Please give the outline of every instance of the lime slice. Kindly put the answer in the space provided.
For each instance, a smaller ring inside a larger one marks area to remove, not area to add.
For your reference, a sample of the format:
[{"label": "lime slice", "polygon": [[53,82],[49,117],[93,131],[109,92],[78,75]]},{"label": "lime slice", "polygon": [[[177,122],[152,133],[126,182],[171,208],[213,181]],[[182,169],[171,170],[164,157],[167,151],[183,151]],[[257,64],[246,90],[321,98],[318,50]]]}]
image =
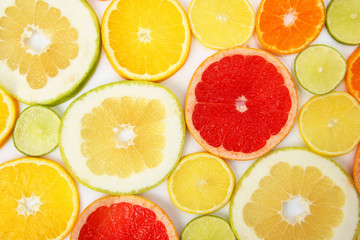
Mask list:
[{"label": "lime slice", "polygon": [[303,240],[307,239],[350,240],[355,238],[359,223],[359,197],[352,180],[346,171],[333,160],[316,154],[305,148],[294,147],[276,150],[257,160],[242,176],[238,183],[230,204],[230,222],[233,230],[238,239],[264,240],[293,239]]},{"label": "lime slice", "polygon": [[331,47],[324,45],[314,45],[309,47],[303,51],[296,57],[294,65],[295,70],[295,74],[299,83],[300,83],[302,87],[311,93],[319,95],[325,94],[330,92],[336,88],[344,78],[346,73],[347,66],[346,61],[339,51]]},{"label": "lime slice", "polygon": [[13,133],[13,141],[16,148],[22,153],[29,156],[41,156],[49,153],[57,147],[58,143],[58,133],[60,122],[60,118],[58,114],[49,108],[42,106],[33,106],[29,107],[22,112],[16,122]]},{"label": "lime slice", "polygon": [[332,0],[329,5],[327,9],[326,24],[328,30],[331,36],[336,40],[342,43],[351,45],[355,45],[360,44],[360,0]]},{"label": "lime slice", "polygon": [[188,223],[185,227],[181,235],[181,240],[192,240],[196,239],[197,240],[235,240],[235,237],[228,222],[223,219],[219,217],[208,215],[209,216],[204,216],[196,218]]},{"label": "lime slice", "polygon": [[182,108],[177,98],[171,91],[159,84],[149,82],[133,81],[122,81],[97,87],[76,99],[67,109],[63,116],[60,128],[60,139],[59,146],[62,157],[70,173],[81,183],[93,189],[103,192],[119,195],[139,193],[146,191],[164,181],[177,164],[181,155],[185,134],[185,126]]}]

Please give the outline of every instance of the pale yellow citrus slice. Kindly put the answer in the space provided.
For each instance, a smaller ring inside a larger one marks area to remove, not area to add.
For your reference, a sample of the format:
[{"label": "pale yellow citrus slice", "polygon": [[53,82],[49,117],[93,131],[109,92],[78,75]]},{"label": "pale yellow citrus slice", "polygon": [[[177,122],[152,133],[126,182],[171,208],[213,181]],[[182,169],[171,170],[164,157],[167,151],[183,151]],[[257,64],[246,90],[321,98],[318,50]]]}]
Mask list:
[{"label": "pale yellow citrus slice", "polygon": [[77,189],[75,184],[70,176],[61,166],[54,162],[46,159],[28,157],[7,162],[0,165],[0,239],[15,240],[44,240],[48,239],[59,240],[65,238],[73,227],[79,211],[79,198]]},{"label": "pale yellow citrus slice", "polygon": [[243,45],[249,40],[253,33],[255,25],[255,14],[253,9],[248,0],[192,0],[189,7],[188,14],[192,31],[198,40],[207,47],[215,49],[224,49]]},{"label": "pale yellow citrus slice", "polygon": [[223,159],[208,153],[196,153],[185,156],[171,175],[168,180],[168,189],[170,197],[174,204],[180,209],[186,212],[196,214],[205,214],[213,212],[225,206],[229,201],[235,185],[235,178],[231,169]]},{"label": "pale yellow citrus slice", "polygon": [[189,53],[191,36],[190,29],[186,15],[180,4],[175,0],[141,0],[137,1],[129,0],[114,0],[107,9],[103,17],[101,29],[103,45],[108,58],[115,70],[123,77],[129,79],[156,81],[160,81],[165,79],[176,72],[185,62]]},{"label": "pale yellow citrus slice", "polygon": [[314,151],[320,154],[330,156],[343,155],[353,150],[360,140],[360,105],[350,94],[343,92],[334,92],[327,95],[312,97],[302,108],[299,115],[299,128],[301,136],[307,145]]},{"label": "pale yellow citrus slice", "polygon": [[18,103],[10,96],[3,90],[0,87],[0,146],[2,146],[6,141],[10,135],[11,132],[14,126],[16,119],[18,115],[19,111]]},{"label": "pale yellow citrus slice", "polygon": [[345,170],[334,161],[325,157],[316,154],[305,148],[295,147],[293,148],[285,148],[274,151],[257,160],[244,174],[239,181],[230,204],[230,222],[238,239],[265,240],[316,240],[325,239],[329,240],[350,239],[355,239],[359,224],[359,198],[352,179]]}]

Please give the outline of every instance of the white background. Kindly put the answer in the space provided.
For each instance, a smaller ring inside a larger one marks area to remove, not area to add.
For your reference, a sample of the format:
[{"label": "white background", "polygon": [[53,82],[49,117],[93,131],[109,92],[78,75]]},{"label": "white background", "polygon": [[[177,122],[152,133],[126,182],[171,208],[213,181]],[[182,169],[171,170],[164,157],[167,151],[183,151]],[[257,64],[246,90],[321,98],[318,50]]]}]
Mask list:
[{"label": "white background", "polygon": [[[179,99],[184,108],[184,105],[187,87],[192,76],[199,64],[209,56],[215,53],[216,51],[208,49],[200,44],[195,37],[192,37],[191,50],[186,63],[176,74],[160,83],[173,91]],[[188,222],[198,216],[183,212],[174,206],[169,197],[165,181],[154,189],[140,195],[152,201],[161,207],[169,216],[175,225],[180,236],[183,228]],[[100,61],[94,74],[86,85],[77,96],[64,103],[52,108],[62,115],[68,105],[78,96],[98,86],[108,83],[123,80],[111,67],[102,48]],[[312,44],[326,44],[336,48],[347,58],[355,50],[356,46],[347,46],[339,43],[332,39],[324,27],[319,37]],[[280,59],[290,71],[296,83],[299,97],[300,107],[313,95],[302,89],[295,79],[293,65],[296,54],[287,56],[278,56]],[[106,195],[92,190],[78,183],[77,184],[81,202],[80,211],[95,200]],[[290,133],[277,147],[278,148],[289,146],[306,146],[301,137],[298,130],[297,121]],[[0,149],[0,163],[25,156],[16,150],[11,139]],[[183,155],[204,150],[193,138],[187,130]],[[229,160],[228,162],[238,180],[253,161],[242,162]],[[104,12],[111,1],[88,0],[96,13],[100,23]],[[351,174],[352,169],[352,164],[355,150],[346,155],[333,158]],[[64,166],[58,148],[44,157],[55,161]],[[245,46],[256,48],[262,48],[256,38],[255,34]],[[228,220],[228,204],[225,207],[213,214],[224,218]],[[186,12],[190,3],[190,0],[178,0]],[[250,0],[256,12],[261,0]],[[343,82],[337,89],[337,91],[346,91]],[[20,111],[28,106],[20,103]],[[325,0],[326,7],[331,0]]]}]

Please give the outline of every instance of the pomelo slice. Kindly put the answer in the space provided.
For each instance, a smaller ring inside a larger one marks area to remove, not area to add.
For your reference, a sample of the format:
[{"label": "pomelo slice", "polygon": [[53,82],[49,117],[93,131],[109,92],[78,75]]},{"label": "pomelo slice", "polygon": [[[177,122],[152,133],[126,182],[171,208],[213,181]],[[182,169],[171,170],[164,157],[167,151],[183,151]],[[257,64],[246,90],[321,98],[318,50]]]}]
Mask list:
[{"label": "pomelo slice", "polygon": [[55,105],[67,100],[83,86],[95,67],[99,57],[100,47],[100,34],[97,17],[89,5],[85,0],[63,0],[59,1],[43,0],[2,0],[0,6],[0,52],[0,85],[5,88],[8,92],[20,101],[29,104],[38,104]]},{"label": "pomelo slice", "polygon": [[359,221],[359,198],[351,178],[345,170],[334,161],[316,154],[305,148],[294,147],[279,149],[257,160],[245,173],[239,181],[230,204],[230,223],[238,239],[264,240],[293,239],[327,239],[331,240],[346,239],[355,239]]},{"label": "pomelo slice", "polygon": [[181,105],[176,97],[171,91],[159,84],[149,82],[127,81],[123,81],[115,83],[104,85],[92,90],[76,99],[67,109],[63,116],[60,128],[60,135],[59,146],[62,157],[71,174],[82,184],[99,191],[115,194],[129,194],[143,192],[159,184],[165,179],[175,167],[181,155],[185,133],[185,127]]},{"label": "pomelo slice", "polygon": [[130,240],[177,240],[179,239],[174,226],[170,219],[162,209],[147,199],[137,196],[108,196],[95,201],[91,204],[83,211],[76,224],[69,239],[74,240],[96,240],[100,239],[105,240],[123,239]]},{"label": "pomelo slice", "polygon": [[228,159],[243,160],[255,159],[269,151],[273,148],[288,134],[294,123],[297,111],[298,103],[297,94],[294,82],[290,74],[283,64],[275,57],[261,50],[240,47],[218,52],[204,61],[196,71],[193,76],[187,92],[185,111],[187,126],[194,137],[205,149],[214,154]]}]

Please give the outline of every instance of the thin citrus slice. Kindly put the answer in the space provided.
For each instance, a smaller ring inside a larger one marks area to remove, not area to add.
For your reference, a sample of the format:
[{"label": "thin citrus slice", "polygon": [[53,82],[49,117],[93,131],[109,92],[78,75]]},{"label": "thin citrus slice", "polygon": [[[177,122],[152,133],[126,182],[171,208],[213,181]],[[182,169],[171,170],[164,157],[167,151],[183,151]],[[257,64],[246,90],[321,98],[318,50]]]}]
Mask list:
[{"label": "thin citrus slice", "polygon": [[358,147],[358,148],[355,155],[353,163],[353,176],[356,188],[359,193],[360,193],[360,147]]},{"label": "thin citrus slice", "polygon": [[228,222],[223,219],[219,217],[213,216],[207,215],[209,216],[202,216],[194,219],[187,224],[182,232],[181,236],[181,240],[236,240],[234,235]]},{"label": "thin citrus slice", "polygon": [[26,155],[31,156],[41,156],[49,153],[57,147],[58,143],[58,136],[60,121],[60,117],[56,112],[49,108],[42,106],[33,106],[25,109],[20,115],[16,122],[13,133],[13,141],[16,148],[21,152]]},{"label": "thin citrus slice", "polygon": [[235,185],[235,178],[231,169],[224,160],[209,153],[196,153],[185,156],[168,179],[168,189],[171,200],[178,208],[186,212],[196,214],[205,214],[213,212],[225,206],[229,201]]},{"label": "thin citrus slice", "polygon": [[17,117],[18,116],[19,108],[18,103],[2,89],[0,87],[0,147],[3,145],[10,136]]},{"label": "thin citrus slice", "polygon": [[360,102],[360,47],[358,47],[349,57],[347,60],[347,73],[345,79],[346,87],[349,93],[359,102]]},{"label": "thin citrus slice", "polygon": [[334,92],[327,95],[313,97],[303,106],[299,115],[299,128],[301,136],[307,145],[314,151],[320,154],[330,156],[343,155],[353,150],[360,140],[360,105],[352,96],[344,92]]},{"label": "thin citrus slice", "polygon": [[296,117],[298,103],[297,94],[294,82],[290,74],[283,64],[275,57],[261,50],[237,47],[217,53],[205,60],[194,73],[187,92],[185,111],[187,125],[194,138],[208,151],[214,154],[228,159],[243,160],[255,159],[269,151],[282,141],[292,128]]},{"label": "thin citrus slice", "polygon": [[185,133],[185,127],[181,105],[176,97],[171,91],[159,84],[149,82],[127,81],[122,81],[115,83],[104,85],[92,90],[76,99],[67,109],[63,116],[60,128],[60,137],[59,146],[62,157],[70,173],[82,184],[99,191],[116,194],[129,194],[143,192],[161,183],[176,166],[181,155]]},{"label": "thin citrus slice", "polygon": [[326,9],[323,0],[313,0],[309,1],[299,0],[294,0],[290,1],[286,0],[262,0],[256,18],[256,30],[259,41],[266,49],[279,54],[291,54],[299,52],[304,49],[317,38],[325,24]]},{"label": "thin citrus slice", "polygon": [[7,162],[0,165],[0,239],[13,240],[32,240],[47,239],[60,240],[65,238],[72,228],[78,215],[79,209],[79,198],[75,183],[70,176],[61,166],[54,162],[46,159],[28,157]]},{"label": "thin citrus slice", "polygon": [[347,66],[346,61],[339,51],[331,47],[324,45],[314,45],[309,47],[303,51],[296,57],[294,65],[295,73],[297,79],[300,84],[305,89],[311,93],[319,95],[325,94],[330,92],[336,88],[341,82],[344,78],[346,73]]},{"label": "thin citrus slice", "polygon": [[100,39],[97,17],[89,5],[85,0],[64,0],[60,1],[38,0],[2,0],[0,16],[0,61],[0,84],[12,95],[20,101],[29,104],[39,104],[54,105],[65,101],[77,92],[85,83],[96,64],[99,57]]},{"label": "thin citrus slice", "polygon": [[97,200],[91,204],[83,211],[76,224],[71,234],[70,240],[96,240],[100,239],[105,240],[123,239],[130,240],[177,240],[179,239],[174,226],[170,219],[162,209],[147,199],[137,196],[108,196]]},{"label": "thin citrus slice", "polygon": [[230,223],[238,239],[264,240],[319,239],[337,240],[342,239],[354,239],[358,228],[359,220],[359,198],[351,178],[345,170],[334,161],[316,154],[305,148],[294,147],[296,148],[285,148],[274,151],[259,159],[246,171],[239,181],[230,204]]},{"label": "thin citrus slice", "polygon": [[124,78],[129,79],[156,81],[164,80],[176,72],[185,62],[189,53],[190,48],[191,34],[187,16],[180,4],[175,0],[141,0],[137,1],[129,0],[114,0],[108,7],[103,17],[101,29],[103,45],[107,56],[114,69]]},{"label": "thin citrus slice", "polygon": [[336,40],[342,43],[351,45],[355,45],[360,44],[360,0],[332,0],[329,4],[327,9],[326,24],[328,30],[331,36]]},{"label": "thin citrus slice", "polygon": [[192,0],[189,7],[188,14],[192,31],[198,40],[207,47],[215,49],[224,49],[245,44],[251,38],[255,25],[255,13],[250,3],[246,0],[229,0],[225,1],[221,0]]}]

